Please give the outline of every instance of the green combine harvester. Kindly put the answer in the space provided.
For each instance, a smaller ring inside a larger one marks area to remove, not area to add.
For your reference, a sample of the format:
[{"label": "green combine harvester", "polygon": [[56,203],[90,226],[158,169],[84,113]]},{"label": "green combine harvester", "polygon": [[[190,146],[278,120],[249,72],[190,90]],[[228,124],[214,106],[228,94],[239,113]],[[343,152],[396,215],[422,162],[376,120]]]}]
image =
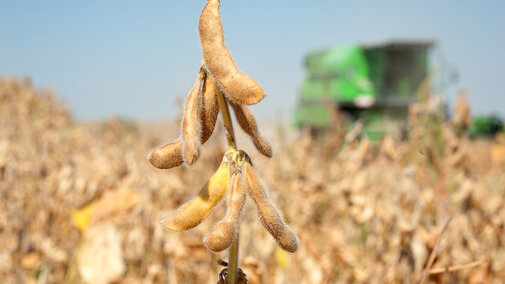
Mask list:
[{"label": "green combine harvester", "polygon": [[318,52],[308,54],[305,59],[306,74],[301,87],[301,97],[295,113],[295,125],[299,127],[308,127],[313,130],[328,129],[331,125],[331,114],[336,110],[345,115],[346,127],[358,120],[362,121],[364,133],[372,140],[378,140],[387,134],[394,134],[406,127],[408,108],[416,99],[416,91],[423,80],[427,77],[429,68],[428,55],[434,43],[428,42],[390,42],[385,44],[373,45],[357,45],[337,47]]}]

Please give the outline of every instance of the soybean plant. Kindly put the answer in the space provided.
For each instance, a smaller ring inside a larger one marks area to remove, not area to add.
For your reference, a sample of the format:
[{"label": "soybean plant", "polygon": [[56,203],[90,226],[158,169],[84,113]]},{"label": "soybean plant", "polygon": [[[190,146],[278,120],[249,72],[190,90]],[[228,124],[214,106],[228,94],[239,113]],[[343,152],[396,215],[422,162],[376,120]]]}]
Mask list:
[{"label": "soybean plant", "polygon": [[222,114],[229,150],[225,153],[221,165],[195,197],[178,208],[161,222],[164,227],[173,231],[185,231],[195,227],[204,221],[218,202],[226,196],[227,204],[227,212],[221,221],[216,224],[204,238],[204,242],[208,249],[218,252],[230,248],[229,263],[229,272],[226,277],[228,283],[236,283],[239,276],[237,271],[240,218],[246,197],[251,197],[255,204],[262,224],[273,237],[281,248],[289,252],[296,252],[299,242],[297,236],[284,222],[278,210],[268,196],[267,189],[257,174],[249,155],[244,151],[237,148],[228,106],[230,104],[241,127],[251,138],[257,150],[268,158],[272,157],[272,145],[260,132],[253,114],[246,106],[258,103],[265,97],[265,93],[258,83],[237,68],[225,44],[219,8],[220,0],[208,0],[199,18],[199,32],[203,56],[203,60],[198,70],[196,81],[188,95],[179,138],[155,149],[147,156],[152,165],[161,169],[169,169],[183,164],[192,165],[199,159],[201,146],[210,138],[214,130],[219,112]]}]

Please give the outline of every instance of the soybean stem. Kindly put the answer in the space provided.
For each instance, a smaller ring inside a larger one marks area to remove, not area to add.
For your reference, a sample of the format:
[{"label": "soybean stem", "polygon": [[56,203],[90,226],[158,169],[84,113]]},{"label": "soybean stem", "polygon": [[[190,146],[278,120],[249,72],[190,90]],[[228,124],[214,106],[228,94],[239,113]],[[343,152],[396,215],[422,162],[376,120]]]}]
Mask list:
[{"label": "soybean stem", "polygon": [[446,221],[439,234],[435,240],[435,245],[429,257],[425,267],[421,274],[420,278],[417,282],[417,284],[424,284],[427,278],[430,273],[428,272],[430,271],[433,264],[440,248],[440,242],[443,234],[447,228],[449,224],[452,219],[451,215]]},{"label": "soybean stem", "polygon": [[[234,135],[233,126],[227,102],[222,92],[219,87],[215,83],[219,107],[221,111],[224,126],[226,131],[226,135],[229,149],[236,150],[236,140]],[[238,276],[238,265],[239,243],[239,235],[238,233],[235,240],[232,244],[229,249],[228,268],[227,284],[236,284]]]},{"label": "soybean stem", "polygon": [[224,125],[226,131],[226,135],[229,148],[235,150],[236,150],[236,142],[234,134],[233,126],[228,106],[228,104],[222,92],[219,87],[215,83],[219,107],[221,111],[222,116]]},{"label": "soybean stem", "polygon": [[461,265],[457,265],[449,267],[441,268],[435,268],[430,270],[429,273],[430,274],[436,274],[448,272],[452,272],[460,270],[467,269],[482,265],[482,264],[486,264],[486,262],[482,260],[478,260],[467,264]]},{"label": "soybean stem", "polygon": [[238,279],[238,265],[239,243],[239,233],[238,233],[236,238],[230,247],[229,251],[228,268],[228,273],[227,284],[236,284]]}]

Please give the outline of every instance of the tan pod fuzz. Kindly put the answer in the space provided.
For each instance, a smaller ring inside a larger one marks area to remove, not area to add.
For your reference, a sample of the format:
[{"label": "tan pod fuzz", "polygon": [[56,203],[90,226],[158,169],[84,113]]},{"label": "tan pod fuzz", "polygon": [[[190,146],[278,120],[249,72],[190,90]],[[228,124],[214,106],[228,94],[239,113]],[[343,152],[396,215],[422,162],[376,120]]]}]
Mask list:
[{"label": "tan pod fuzz", "polygon": [[219,112],[219,107],[217,99],[217,93],[218,87],[215,82],[211,77],[207,75],[204,80],[203,87],[203,110],[201,114],[202,131],[201,132],[201,144],[204,144],[211,136],[215,127]]},{"label": "tan pod fuzz", "polygon": [[198,195],[191,200],[181,206],[172,214],[160,222],[167,229],[175,231],[185,231],[195,227],[205,220],[215,206],[223,197],[227,191],[230,175],[228,162],[224,160],[218,169],[206,184],[201,189]]},{"label": "tan pod fuzz", "polygon": [[239,223],[241,212],[245,202],[246,193],[242,177],[240,173],[235,173],[230,180],[230,186],[228,192],[228,209],[226,215],[208,234],[203,241],[209,249],[216,252],[222,251],[230,247],[233,242],[237,237],[239,229]]},{"label": "tan pod fuzz", "polygon": [[251,78],[240,71],[236,66],[229,51],[225,45],[222,25],[219,8],[219,0],[208,0],[201,14],[199,22],[199,32],[203,55],[206,67],[211,74],[218,83],[224,93],[232,100],[238,103],[248,105],[256,104],[264,98],[265,94],[260,85]]},{"label": "tan pod fuzz", "polygon": [[179,166],[183,163],[182,152],[182,140],[178,139],[178,140],[159,147],[153,150],[147,157],[151,164],[157,168],[162,169],[168,169]]},{"label": "tan pod fuzz", "polygon": [[259,132],[256,121],[253,114],[246,106],[242,105],[233,102],[229,102],[233,109],[238,122],[241,127],[251,138],[254,144],[258,151],[267,157],[272,158],[272,147],[268,140]]},{"label": "tan pod fuzz", "polygon": [[293,231],[285,224],[275,206],[269,198],[264,186],[250,163],[246,162],[243,169],[245,177],[246,187],[249,195],[254,201],[257,207],[260,218],[264,226],[274,238],[281,248],[289,252],[295,252],[298,247],[298,239]]},{"label": "tan pod fuzz", "polygon": [[200,70],[193,87],[186,100],[185,110],[182,125],[182,137],[183,139],[182,156],[185,162],[189,165],[193,164],[198,159],[200,154],[201,138],[201,115],[203,106],[202,103],[202,97],[200,89],[204,74],[203,70]]}]

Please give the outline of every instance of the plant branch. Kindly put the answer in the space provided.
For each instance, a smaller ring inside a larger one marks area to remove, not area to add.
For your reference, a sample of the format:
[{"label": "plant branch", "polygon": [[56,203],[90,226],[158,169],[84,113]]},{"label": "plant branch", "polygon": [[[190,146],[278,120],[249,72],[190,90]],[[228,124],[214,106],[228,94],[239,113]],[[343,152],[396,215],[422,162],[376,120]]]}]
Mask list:
[{"label": "plant branch", "polygon": [[417,282],[417,284],[423,284],[426,280],[428,276],[430,273],[431,268],[435,260],[437,255],[440,248],[440,242],[443,234],[447,228],[449,224],[453,217],[449,217],[446,221],[435,241],[435,245],[431,253],[424,269],[422,272],[420,279]]},{"label": "plant branch", "polygon": [[228,106],[228,104],[224,96],[224,95],[220,89],[217,84],[215,84],[216,92],[218,100],[219,107],[221,111],[222,116],[224,125],[226,131],[226,135],[228,143],[229,148],[235,150],[236,150],[236,140],[234,134],[233,126]]},{"label": "plant branch", "polygon": [[227,284],[236,284],[238,279],[238,266],[239,244],[239,233],[237,233],[237,236],[235,240],[230,247],[229,251],[228,268],[228,273]]},{"label": "plant branch", "polygon": [[448,272],[452,272],[460,270],[467,269],[479,266],[484,264],[488,264],[486,262],[482,260],[478,260],[467,264],[461,265],[457,265],[449,267],[441,268],[435,268],[430,270],[429,273],[430,274],[436,274]]},{"label": "plant branch", "polygon": [[[233,126],[227,102],[222,92],[219,87],[215,83],[219,107],[222,115],[224,127],[226,131],[226,135],[229,149],[232,150],[236,150],[236,140],[234,134]],[[228,268],[227,284],[236,284],[238,276],[238,265],[239,243],[239,232],[236,238],[233,242],[229,249]]]}]

